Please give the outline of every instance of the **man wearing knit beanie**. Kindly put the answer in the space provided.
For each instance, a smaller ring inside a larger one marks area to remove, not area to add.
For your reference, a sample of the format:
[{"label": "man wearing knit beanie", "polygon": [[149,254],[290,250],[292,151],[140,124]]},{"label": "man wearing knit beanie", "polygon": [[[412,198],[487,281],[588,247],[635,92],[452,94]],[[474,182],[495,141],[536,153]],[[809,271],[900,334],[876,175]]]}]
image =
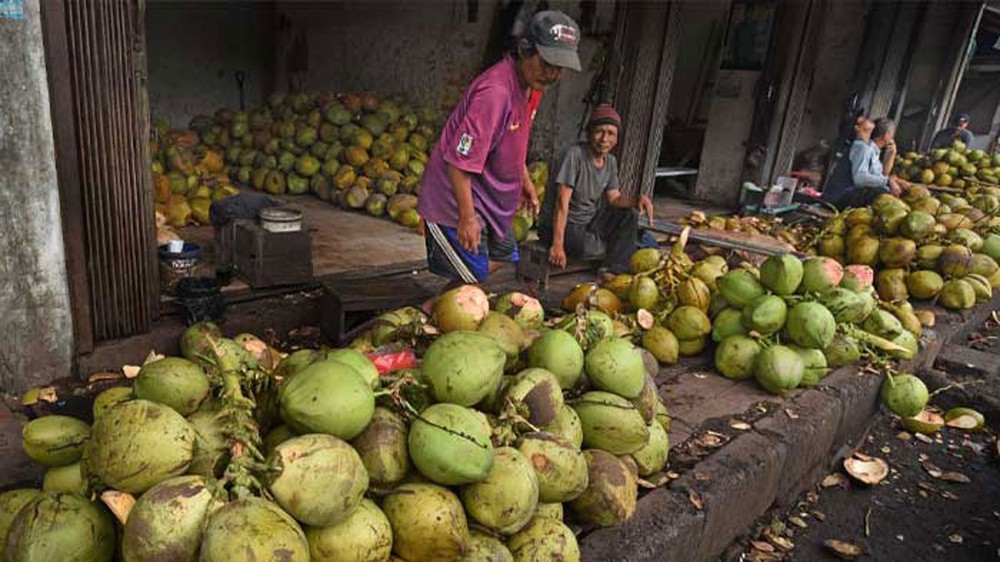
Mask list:
[{"label": "man wearing knit beanie", "polygon": [[610,274],[627,272],[631,255],[637,248],[638,214],[645,214],[651,222],[653,215],[653,206],[648,194],[637,197],[627,195],[620,190],[617,160],[611,152],[617,144],[621,126],[620,116],[610,104],[601,104],[594,109],[588,122],[586,140],[572,147],[565,156],[555,180],[555,188],[547,190],[540,220],[539,233],[542,240],[550,245],[549,260],[556,267],[565,267],[567,258],[588,260],[603,256],[602,270]]}]

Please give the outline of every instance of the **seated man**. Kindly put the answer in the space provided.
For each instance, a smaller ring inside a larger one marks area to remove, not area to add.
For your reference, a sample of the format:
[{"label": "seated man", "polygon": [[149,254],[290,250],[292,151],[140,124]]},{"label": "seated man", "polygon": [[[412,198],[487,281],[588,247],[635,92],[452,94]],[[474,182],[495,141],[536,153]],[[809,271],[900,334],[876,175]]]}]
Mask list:
[{"label": "seated man", "polygon": [[894,121],[888,118],[882,118],[875,121],[874,128],[872,134],[872,140],[880,150],[880,158],[883,168],[883,173],[888,176],[892,176],[898,152],[897,147],[894,141],[896,129]]},{"label": "seated man", "polygon": [[840,209],[869,206],[880,193],[900,194],[906,183],[884,174],[879,148],[872,139],[872,133],[875,127],[874,122],[866,116],[861,116],[856,119],[855,129],[856,137],[852,144],[848,155],[832,165],[830,172],[830,177],[822,193],[823,199]]},{"label": "seated man", "polygon": [[543,242],[550,245],[549,260],[555,267],[566,267],[567,257],[578,259],[592,259],[604,255],[602,269],[608,273],[623,273],[628,271],[630,255],[637,249],[638,218],[635,209],[653,220],[653,206],[649,195],[631,197],[620,191],[617,160],[610,152],[616,147],[622,119],[611,105],[603,104],[595,108],[587,125],[587,140],[572,147],[565,155],[552,189],[547,190],[539,223],[539,236]]},{"label": "seated man", "polygon": [[974,137],[971,131],[968,130],[970,122],[970,117],[966,114],[960,114],[953,119],[952,126],[941,130],[936,133],[932,139],[931,144],[931,149],[942,148],[951,148],[955,140],[963,142],[968,148],[973,141]]}]

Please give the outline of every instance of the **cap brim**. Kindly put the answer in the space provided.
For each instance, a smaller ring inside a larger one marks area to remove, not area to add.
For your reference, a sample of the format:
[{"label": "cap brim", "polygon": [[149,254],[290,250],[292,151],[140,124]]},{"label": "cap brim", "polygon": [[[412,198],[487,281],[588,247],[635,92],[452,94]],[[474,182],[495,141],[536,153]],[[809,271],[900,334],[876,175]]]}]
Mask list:
[{"label": "cap brim", "polygon": [[570,69],[579,72],[582,68],[578,54],[575,50],[563,48],[538,45],[536,47],[543,60],[551,65]]}]

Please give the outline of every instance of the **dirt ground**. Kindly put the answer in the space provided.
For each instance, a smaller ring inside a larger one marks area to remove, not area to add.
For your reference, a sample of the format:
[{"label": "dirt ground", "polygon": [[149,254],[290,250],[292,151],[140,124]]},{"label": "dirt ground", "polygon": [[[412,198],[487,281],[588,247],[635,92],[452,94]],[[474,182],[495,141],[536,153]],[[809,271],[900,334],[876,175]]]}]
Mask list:
[{"label": "dirt ground", "polygon": [[860,548],[863,554],[857,559],[885,561],[982,562],[1000,560],[1000,472],[996,436],[999,420],[989,420],[985,431],[971,434],[949,428],[929,439],[906,432],[898,419],[886,412],[875,419],[863,453],[886,460],[890,468],[890,475],[879,484],[870,487],[854,481],[842,470],[836,471],[813,491],[806,493],[792,509],[777,509],[762,520],[753,537],[742,540],[730,550],[725,560],[754,561],[776,560],[803,562],[850,559],[834,555],[823,543],[830,539],[844,541]]}]

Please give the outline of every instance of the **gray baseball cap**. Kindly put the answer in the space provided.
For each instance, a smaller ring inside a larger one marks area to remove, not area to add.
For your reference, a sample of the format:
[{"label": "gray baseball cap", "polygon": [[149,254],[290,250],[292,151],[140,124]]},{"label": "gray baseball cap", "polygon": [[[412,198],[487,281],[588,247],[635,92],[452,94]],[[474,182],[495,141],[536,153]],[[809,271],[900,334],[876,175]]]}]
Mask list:
[{"label": "gray baseball cap", "polygon": [[524,37],[533,43],[543,60],[554,66],[568,68],[579,72],[582,68],[578,54],[578,46],[580,38],[579,26],[567,15],[558,11],[541,11],[534,15],[527,27]]}]

